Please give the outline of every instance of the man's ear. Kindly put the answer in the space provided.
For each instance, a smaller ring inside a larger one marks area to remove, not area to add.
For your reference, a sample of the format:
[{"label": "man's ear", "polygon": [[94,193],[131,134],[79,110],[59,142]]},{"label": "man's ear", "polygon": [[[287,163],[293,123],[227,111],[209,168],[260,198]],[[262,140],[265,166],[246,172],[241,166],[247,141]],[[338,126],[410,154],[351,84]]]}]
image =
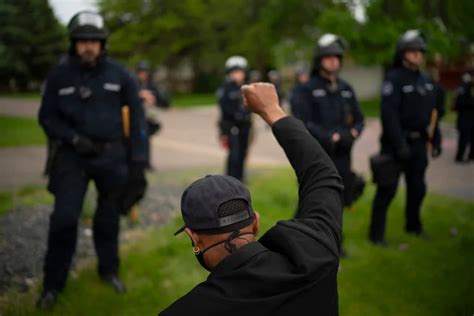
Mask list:
[{"label": "man's ear", "polygon": [[260,214],[258,212],[254,211],[255,217],[254,221],[252,223],[252,227],[254,235],[257,236],[259,232],[260,228]]},{"label": "man's ear", "polygon": [[186,227],[185,229],[185,233],[188,235],[192,242],[195,246],[199,245],[199,234],[198,234],[190,229]]}]

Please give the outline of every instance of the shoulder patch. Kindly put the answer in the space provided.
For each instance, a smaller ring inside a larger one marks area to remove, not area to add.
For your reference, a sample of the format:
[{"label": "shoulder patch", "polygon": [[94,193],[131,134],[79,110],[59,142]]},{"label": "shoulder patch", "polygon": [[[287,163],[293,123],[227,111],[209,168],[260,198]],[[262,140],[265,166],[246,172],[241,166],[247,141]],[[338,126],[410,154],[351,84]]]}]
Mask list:
[{"label": "shoulder patch", "polygon": [[388,96],[392,94],[394,89],[393,84],[389,81],[385,81],[382,86],[382,95],[384,96]]},{"label": "shoulder patch", "polygon": [[352,91],[348,90],[342,90],[341,92],[341,96],[344,98],[351,98],[353,95]]},{"label": "shoulder patch", "polygon": [[312,95],[315,97],[322,97],[326,95],[326,91],[323,89],[315,89],[312,91]]},{"label": "shoulder patch", "polygon": [[413,85],[406,85],[402,87],[402,91],[405,93],[409,93],[414,91],[415,89]]},{"label": "shoulder patch", "polygon": [[62,96],[69,95],[73,94],[75,91],[75,87],[73,86],[69,86],[71,87],[65,87],[58,90],[58,95]]},{"label": "shoulder patch", "polygon": [[103,86],[105,90],[116,92],[120,91],[121,87],[120,84],[112,83],[104,83],[104,86]]}]

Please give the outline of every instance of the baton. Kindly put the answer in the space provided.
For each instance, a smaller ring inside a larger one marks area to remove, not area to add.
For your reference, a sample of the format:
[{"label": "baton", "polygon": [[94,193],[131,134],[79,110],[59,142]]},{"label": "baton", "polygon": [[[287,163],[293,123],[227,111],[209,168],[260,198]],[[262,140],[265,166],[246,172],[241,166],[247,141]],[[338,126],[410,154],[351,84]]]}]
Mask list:
[{"label": "baton", "polygon": [[432,149],[432,143],[434,136],[437,124],[438,118],[438,113],[437,109],[433,109],[431,113],[430,122],[428,129],[428,152],[431,153]]}]

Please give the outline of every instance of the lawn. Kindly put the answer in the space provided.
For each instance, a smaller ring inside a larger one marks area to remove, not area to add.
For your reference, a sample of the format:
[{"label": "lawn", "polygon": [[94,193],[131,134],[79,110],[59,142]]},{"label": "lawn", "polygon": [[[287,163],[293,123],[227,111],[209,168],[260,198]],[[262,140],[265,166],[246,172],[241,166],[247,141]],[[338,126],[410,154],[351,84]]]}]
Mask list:
[{"label": "lawn", "polygon": [[179,94],[171,97],[171,107],[184,108],[198,106],[216,105],[217,100],[215,94],[211,93],[197,93],[193,94]]},{"label": "lawn", "polygon": [[[339,276],[340,314],[348,315],[472,315],[474,308],[474,281],[472,264],[474,257],[474,203],[433,194],[427,196],[423,215],[426,229],[433,238],[429,241],[410,237],[402,232],[404,195],[401,189],[391,208],[388,218],[387,238],[390,245],[386,250],[369,245],[366,239],[370,205],[375,189],[370,185],[365,193],[352,210],[345,213],[344,232],[349,258],[342,260]],[[161,228],[150,231],[142,240],[122,250],[122,275],[128,286],[129,292],[122,296],[117,295],[99,282],[95,272],[95,262],[88,263],[77,277],[71,278],[55,309],[47,313],[36,312],[33,306],[37,295],[36,290],[25,294],[12,291],[0,299],[0,315],[154,315],[205,278],[207,274],[198,264],[193,257],[189,240],[183,235],[174,238],[173,233],[182,222],[177,218]],[[253,197],[254,208],[262,214],[263,232],[280,219],[289,218],[293,214],[296,203],[296,181],[290,169],[277,169],[253,173],[250,179],[250,187]],[[399,247],[403,242],[409,245],[407,250],[400,252]],[[458,234],[449,234],[455,228]]]},{"label": "lawn", "polygon": [[0,192],[0,216],[20,206],[32,206],[40,204],[52,204],[53,200],[52,195],[48,192],[44,186],[28,185],[15,190],[11,191]]},{"label": "lawn", "polygon": [[7,147],[31,145],[41,145],[46,143],[46,138],[44,133],[38,123],[37,119],[29,118],[6,116],[0,116],[0,147]]}]

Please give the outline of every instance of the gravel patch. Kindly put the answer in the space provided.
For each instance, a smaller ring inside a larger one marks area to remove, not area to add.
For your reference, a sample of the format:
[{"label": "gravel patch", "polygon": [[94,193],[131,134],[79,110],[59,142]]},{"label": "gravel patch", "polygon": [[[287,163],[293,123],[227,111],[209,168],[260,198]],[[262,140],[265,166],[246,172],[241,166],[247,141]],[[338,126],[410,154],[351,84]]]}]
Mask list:
[{"label": "gravel patch", "polygon": [[[18,207],[0,218],[0,295],[12,287],[21,291],[27,291],[41,280],[44,256],[46,251],[47,235],[50,215],[52,211],[52,205],[39,205],[31,207]],[[181,192],[185,189],[183,185],[161,184],[150,184],[145,198],[140,204],[139,209],[140,215],[138,221],[131,226],[129,218],[122,217],[120,233],[121,245],[132,242],[140,236],[139,232],[150,227],[157,227],[167,222],[173,212],[179,208]],[[71,273],[75,275],[74,266],[78,266],[83,259],[95,257],[92,237],[91,220],[80,220],[78,233],[79,237]],[[92,191],[91,195],[96,195]],[[92,196],[92,201],[96,199]]]}]

